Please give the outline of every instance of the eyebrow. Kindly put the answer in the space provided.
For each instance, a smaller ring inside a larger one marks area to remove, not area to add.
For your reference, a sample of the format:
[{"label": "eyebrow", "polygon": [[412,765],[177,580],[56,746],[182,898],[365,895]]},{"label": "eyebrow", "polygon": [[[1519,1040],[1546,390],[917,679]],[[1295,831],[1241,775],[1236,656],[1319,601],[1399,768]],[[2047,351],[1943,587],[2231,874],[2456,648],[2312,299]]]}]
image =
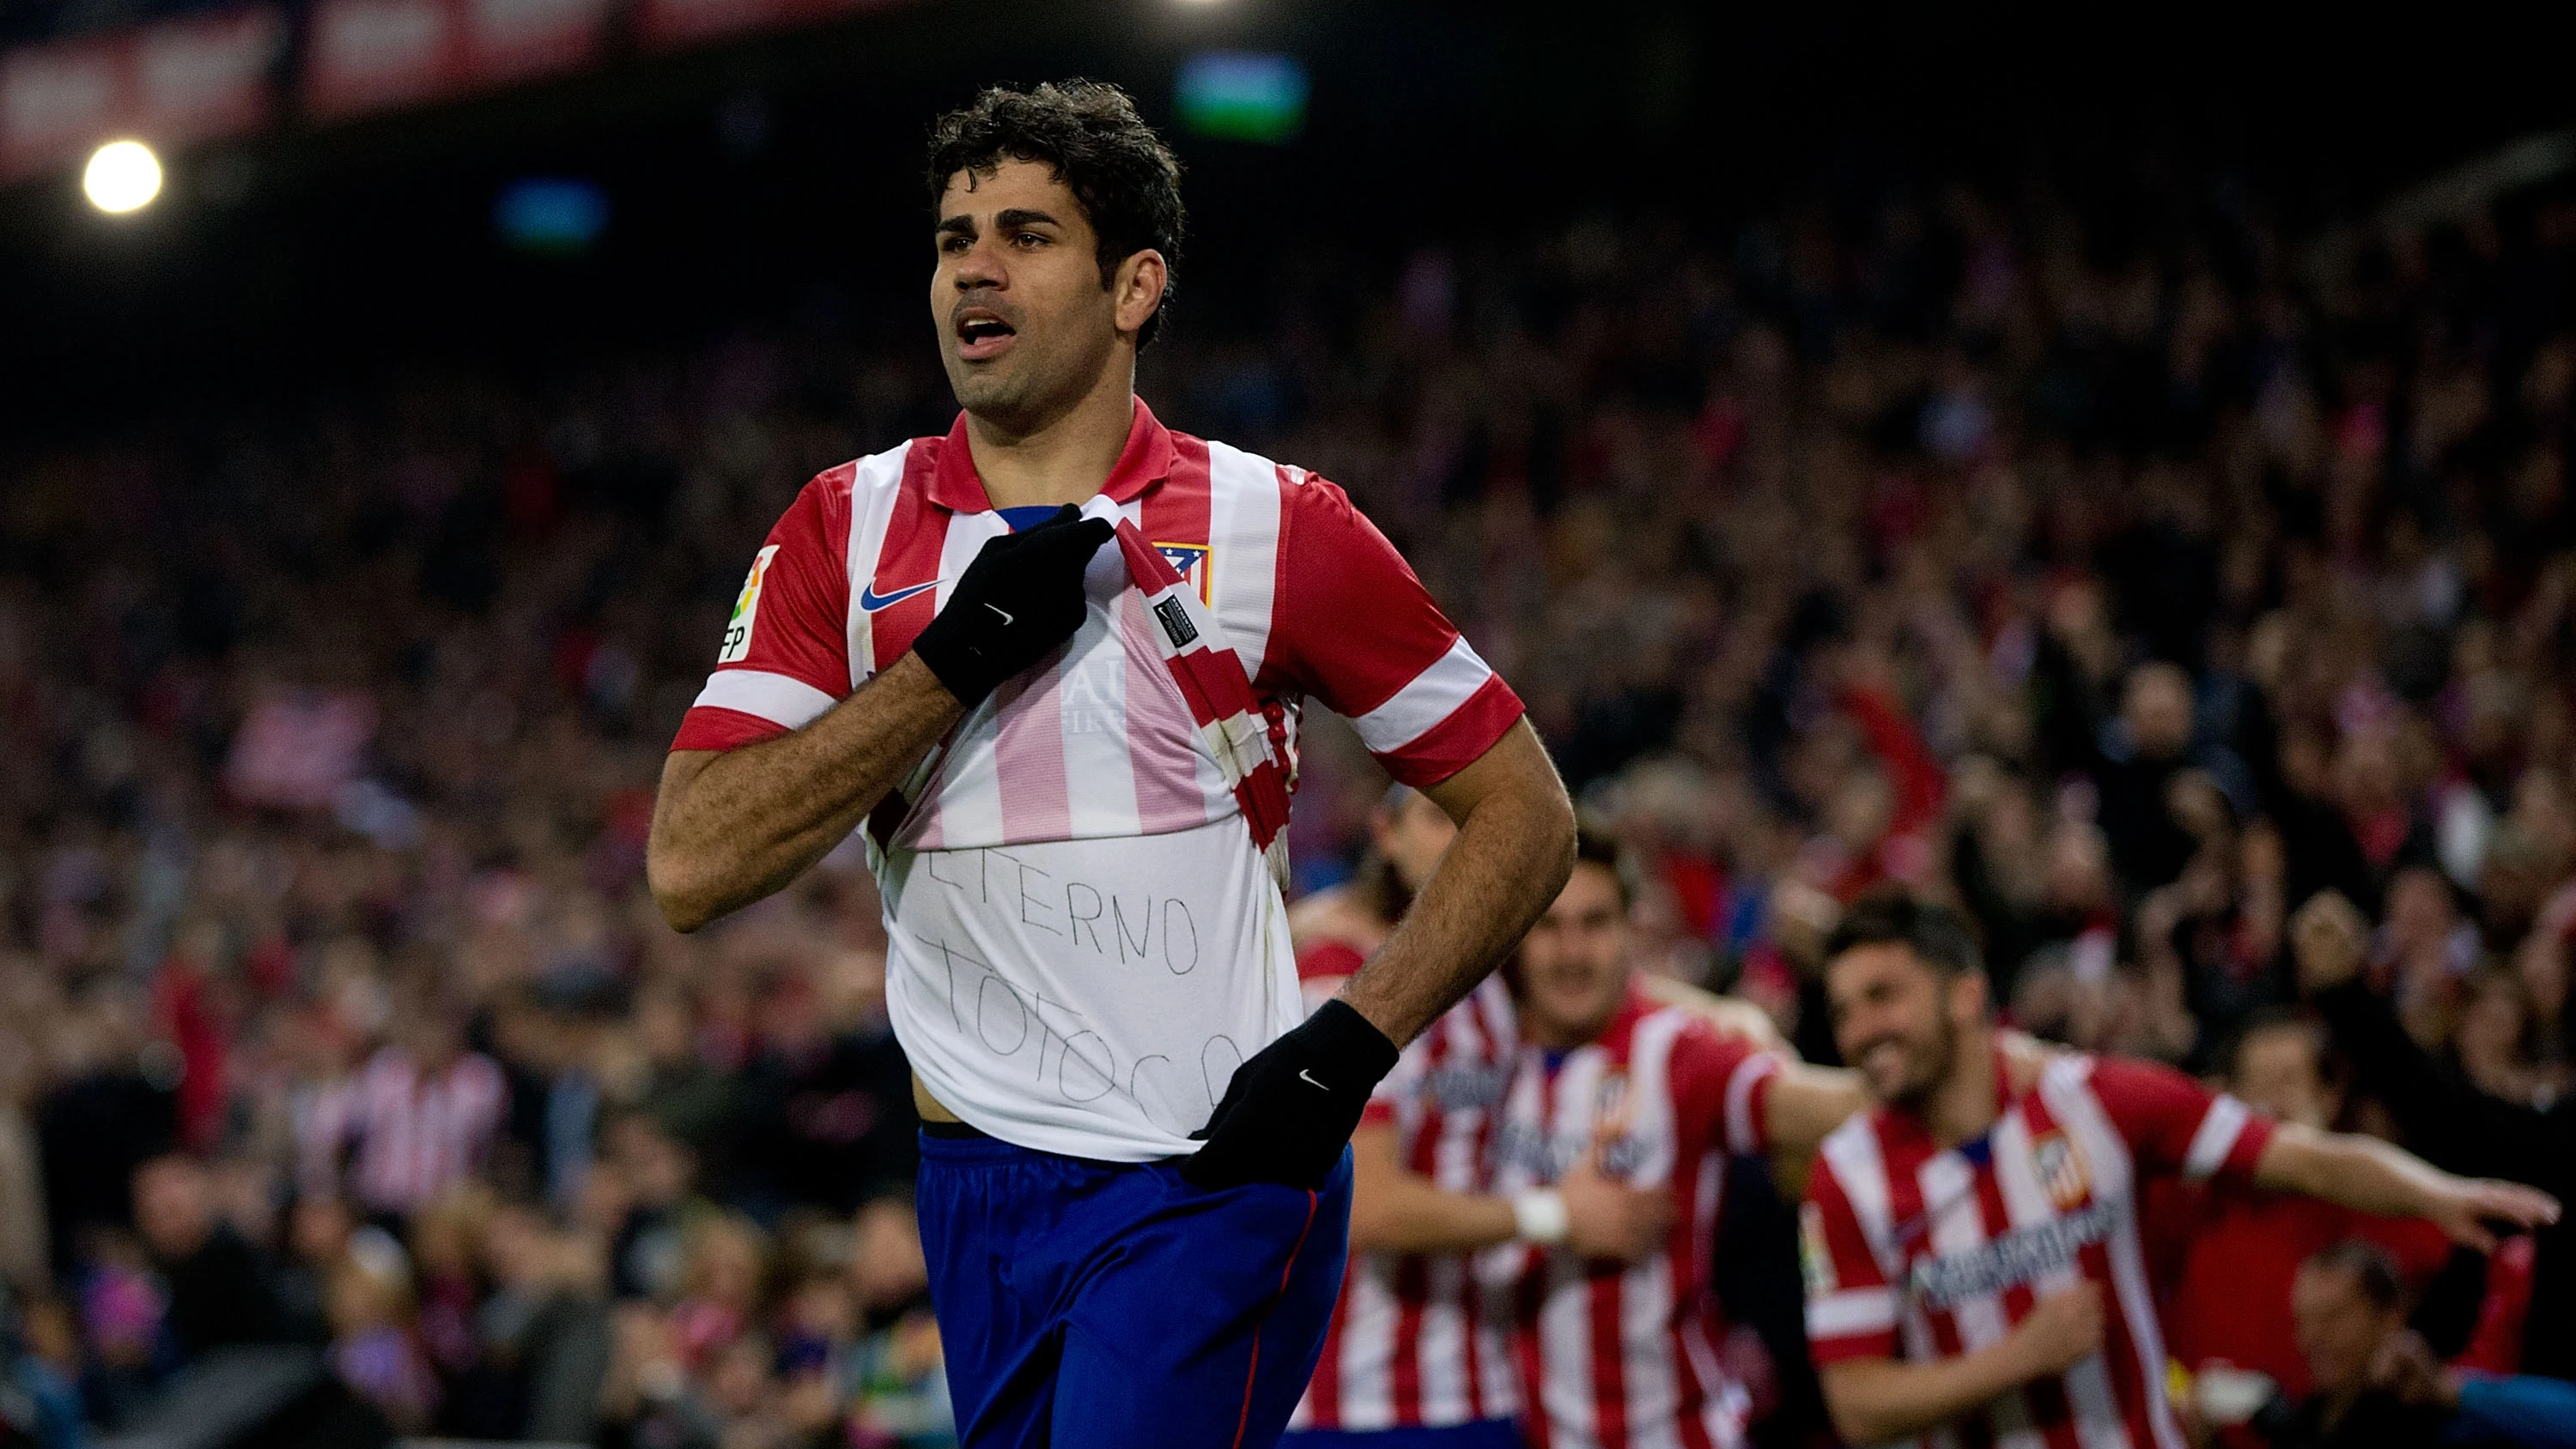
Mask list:
[{"label": "eyebrow", "polygon": [[[1051,214],[1039,210],[1024,208],[1010,208],[996,213],[994,220],[996,228],[1005,230],[1032,225],[1061,226],[1061,222]],[[934,229],[934,236],[962,235],[972,237],[977,231],[975,220],[970,214],[961,213],[939,220]]]}]

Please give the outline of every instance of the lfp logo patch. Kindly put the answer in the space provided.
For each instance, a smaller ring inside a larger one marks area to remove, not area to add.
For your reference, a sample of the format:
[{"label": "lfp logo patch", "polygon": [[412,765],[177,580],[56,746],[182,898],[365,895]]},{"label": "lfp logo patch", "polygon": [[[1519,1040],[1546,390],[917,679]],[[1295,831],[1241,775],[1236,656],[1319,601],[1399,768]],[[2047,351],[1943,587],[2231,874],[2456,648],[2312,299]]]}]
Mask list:
[{"label": "lfp logo patch", "polygon": [[1800,1258],[1806,1291],[1811,1297],[1828,1295],[1838,1290],[1837,1276],[1821,1212],[1814,1202],[1800,1204]]},{"label": "lfp logo patch", "polygon": [[1210,545],[1203,544],[1159,542],[1152,545],[1191,589],[1198,594],[1203,605],[1213,607],[1209,576]]},{"label": "lfp logo patch", "polygon": [[760,549],[738,597],[729,621],[717,663],[724,664],[739,662],[747,656],[767,573],[780,546],[773,544]]}]

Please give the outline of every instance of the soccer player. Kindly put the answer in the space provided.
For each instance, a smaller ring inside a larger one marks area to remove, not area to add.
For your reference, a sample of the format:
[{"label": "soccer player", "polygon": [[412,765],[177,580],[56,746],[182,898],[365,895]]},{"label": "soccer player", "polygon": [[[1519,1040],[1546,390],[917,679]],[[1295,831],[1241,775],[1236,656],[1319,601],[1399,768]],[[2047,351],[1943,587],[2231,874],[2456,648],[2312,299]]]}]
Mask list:
[{"label": "soccer player", "polygon": [[[1665,1005],[1631,967],[1627,892],[1613,845],[1584,833],[1573,874],[1507,966],[1523,1044],[1502,1095],[1490,1192],[1522,1209],[1521,1246],[1495,1253],[1485,1266],[1513,1296],[1514,1356],[1525,1430],[1542,1449],[1730,1446],[1741,1442],[1748,1401],[1716,1357],[1724,1320],[1709,1276],[1727,1155],[1769,1153],[1789,1168],[1866,1102],[1852,1074],[1809,1067],[1716,1026],[1697,1004]],[[1601,1181],[1665,1199],[1670,1211],[1630,1252],[1605,1252],[1546,1224],[1551,1196],[1570,1204]]]},{"label": "soccer player", "polygon": [[1455,825],[1435,803],[1418,791],[1396,783],[1370,813],[1370,846],[1352,881],[1310,893],[1292,907],[1289,921],[1300,977],[1312,986],[1348,977],[1385,940],[1454,838]]},{"label": "soccer player", "polygon": [[[1523,1442],[1514,1422],[1521,1401],[1506,1333],[1508,1315],[1497,1312],[1474,1268],[1478,1251],[1513,1242],[1561,1243],[1590,1260],[1640,1261],[1663,1249],[1674,1218],[1670,1193],[1616,1181],[1587,1156],[1554,1185],[1507,1197],[1493,1194],[1491,1159],[1499,1110],[1521,1049],[1513,1000],[1499,979],[1489,978],[1411,1044],[1374,1095],[1353,1140],[1352,1256],[1321,1358],[1285,1442],[1299,1449],[1401,1445],[1408,1449],[1514,1449]],[[1604,850],[1584,834],[1578,837],[1578,861]],[[1735,1006],[1702,996],[1703,1008]],[[1330,977],[1312,976],[1309,989],[1330,984]]]},{"label": "soccer player", "polygon": [[2268,1120],[2164,1067],[2075,1053],[2052,1056],[2035,1073],[1999,1057],[1977,950],[1960,918],[1943,908],[1887,896],[1857,904],[1829,940],[1826,982],[1837,1046],[1863,1076],[1875,1106],[1825,1139],[1801,1214],[1810,1345],[1836,1426],[1850,1442],[2003,1443],[2064,1449],[2108,1444],[2180,1449],[2184,1441],[2162,1387],[2167,1362],[2143,1260],[2135,1203],[2143,1180],[2168,1173],[2310,1194],[2371,1214],[2422,1217],[2469,1246],[2492,1247],[2491,1219],[2524,1226],[2555,1220],[2558,1204],[2528,1187],[2449,1176],[2382,1142]]},{"label": "soccer player", "polygon": [[[829,470],[808,484],[755,557],[712,673],[667,762],[648,864],[654,894],[674,926],[690,929],[778,889],[864,823],[886,908],[889,1011],[914,1069],[924,1134],[917,1203],[964,1444],[1251,1446],[1273,1443],[1307,1380],[1341,1276],[1348,1213],[1347,1139],[1400,1048],[1474,986],[1550,899],[1571,861],[1572,810],[1515,697],[1439,613],[1408,567],[1337,488],[1310,473],[1167,430],[1133,394],[1135,360],[1161,319],[1183,221],[1175,160],[1116,89],[1081,82],[984,93],[933,133],[930,318],[962,415],[952,430]],[[1309,696],[1347,716],[1393,777],[1425,792],[1460,828],[1406,919],[1333,1000],[1303,1017],[1279,887],[1297,708]]]}]

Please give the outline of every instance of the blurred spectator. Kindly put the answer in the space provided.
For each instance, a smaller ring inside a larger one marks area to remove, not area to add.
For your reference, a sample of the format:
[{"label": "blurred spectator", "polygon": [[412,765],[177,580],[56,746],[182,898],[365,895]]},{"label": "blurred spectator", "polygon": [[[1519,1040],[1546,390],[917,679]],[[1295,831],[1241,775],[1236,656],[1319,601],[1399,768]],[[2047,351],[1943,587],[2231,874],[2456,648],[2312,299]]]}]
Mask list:
[{"label": "blurred spectator", "polygon": [[[2381,1247],[2412,1298],[2443,1265],[2451,1249],[2442,1231],[2418,1220],[2376,1219],[2316,1199],[2214,1185],[2173,1186],[2150,1199],[2143,1223],[2173,1262],[2159,1274],[2172,1284],[2163,1315],[2170,1353],[2185,1369],[2201,1373],[2213,1364],[2264,1374],[2291,1400],[2305,1399],[2311,1386],[2294,1331],[2292,1283],[2309,1257],[2337,1242],[2362,1239]],[[2327,1079],[2323,1027],[2296,1017],[2260,1018],[2236,1046],[2228,1087],[2236,1096],[2277,1120],[2326,1131],[2341,1127],[2342,1092]]]},{"label": "blurred spectator", "polygon": [[1427,880],[1456,832],[1455,824],[1429,797],[1402,785],[1393,785],[1370,811],[1367,845],[1349,882],[1319,890],[1300,900],[1290,911],[1290,928],[1301,980],[1329,981],[1351,975],[1378,948],[1409,907],[1415,891]]},{"label": "blurred spectator", "polygon": [[482,1305],[478,1323],[486,1354],[505,1370],[512,1394],[501,1423],[459,1426],[459,1433],[571,1443],[589,1443],[597,1431],[614,1346],[613,1329],[598,1250],[575,1235],[559,1230],[530,1207],[506,1206],[494,1211],[486,1226],[486,1251],[496,1292]]},{"label": "blurred spectator", "polygon": [[320,1342],[329,1336],[329,1297],[331,1277],[348,1254],[356,1225],[346,1204],[336,1198],[301,1197],[287,1211],[285,1251],[272,1277],[283,1316],[296,1337]]},{"label": "blurred spectator", "polygon": [[621,1178],[630,1196],[611,1240],[613,1285],[618,1297],[668,1302],[678,1298],[683,1273],[686,1243],[697,1225],[720,1211],[696,1191],[696,1154],[650,1112],[636,1109],[613,1120],[607,1135],[609,1165]]},{"label": "blurred spectator", "polygon": [[2576,1385],[2546,1378],[2469,1373],[2443,1366],[2405,1325],[2405,1301],[2395,1268],[2376,1247],[2346,1241],[2323,1249],[2300,1265],[2293,1290],[2298,1341],[2314,1389],[2294,1407],[2280,1400],[2257,1421],[2276,1449],[2356,1449],[2456,1445],[2479,1449],[2565,1449],[2576,1444]]},{"label": "blurred spectator", "polygon": [[410,1267],[399,1246],[379,1229],[363,1229],[332,1274],[328,1295],[332,1365],[345,1383],[377,1408],[399,1430],[416,1434],[429,1428],[440,1389],[416,1339]]},{"label": "blurred spectator", "polygon": [[57,1084],[37,1112],[47,1216],[58,1270],[85,1228],[132,1223],[132,1186],[137,1168],[177,1142],[174,1070],[163,1052],[147,1052],[132,994],[111,982],[92,988],[55,1023],[49,1044],[57,1062]]},{"label": "blurred spectator", "polygon": [[[2442,1065],[2406,1032],[2389,1000],[2371,992],[2364,977],[2365,945],[2360,914],[2339,897],[2321,896],[2302,908],[2291,932],[2300,980],[2352,1064],[2356,1084],[2374,1095],[2416,1150],[2440,1167],[2526,1181],[2562,1197],[2576,1189],[2576,1102],[2561,1098],[2548,1110],[2491,1096]],[[2576,1243],[2565,1220],[2536,1235],[2537,1253],[2518,1367],[2560,1378],[2576,1377]]]},{"label": "blurred spectator", "polygon": [[773,1213],[789,1204],[816,1205],[838,1216],[887,1191],[909,1196],[918,1152],[910,1070],[883,1012],[883,960],[845,954],[811,969],[785,969],[766,977],[758,988],[755,1010],[761,1048],[740,1077],[738,1192]]},{"label": "blurred spectator", "polygon": [[280,1342],[289,1338],[289,1324],[256,1251],[231,1224],[218,1217],[212,1176],[202,1164],[183,1155],[153,1158],[135,1170],[134,1213],[137,1230],[166,1288],[166,1321],[180,1351],[189,1358],[229,1345]]}]

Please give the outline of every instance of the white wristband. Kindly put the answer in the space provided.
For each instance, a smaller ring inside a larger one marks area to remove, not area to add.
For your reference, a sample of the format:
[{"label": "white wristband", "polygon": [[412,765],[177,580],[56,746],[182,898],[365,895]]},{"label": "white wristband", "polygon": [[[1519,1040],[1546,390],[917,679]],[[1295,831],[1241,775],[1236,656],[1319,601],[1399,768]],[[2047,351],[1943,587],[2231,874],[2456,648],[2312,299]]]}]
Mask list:
[{"label": "white wristband", "polygon": [[1561,1193],[1555,1190],[1541,1189],[1521,1193],[1511,1200],[1518,1238],[1522,1241],[1548,1245],[1562,1245],[1568,1240],[1570,1229],[1570,1215]]}]

